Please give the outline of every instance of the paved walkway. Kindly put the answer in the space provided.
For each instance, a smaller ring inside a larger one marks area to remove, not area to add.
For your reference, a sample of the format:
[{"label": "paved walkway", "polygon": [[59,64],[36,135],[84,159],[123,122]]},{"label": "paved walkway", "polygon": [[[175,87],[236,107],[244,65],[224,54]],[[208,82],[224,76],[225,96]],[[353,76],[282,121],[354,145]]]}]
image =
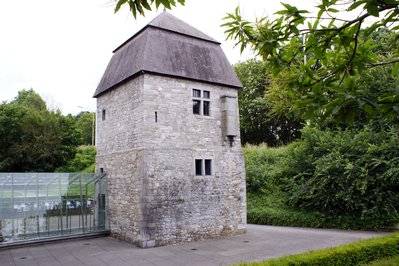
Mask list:
[{"label": "paved walkway", "polygon": [[226,265],[243,261],[257,261],[280,256],[304,252],[343,244],[358,240],[382,235],[382,233],[368,232],[297,228],[256,225],[248,225],[247,234],[223,239],[207,240],[179,245],[145,249],[141,249],[129,244],[109,237],[75,240],[44,244],[37,246],[24,247],[5,250],[0,250],[0,266],[26,265],[57,266],[61,265],[66,266],[92,265],[98,266],[111,265],[120,266],[135,265],[140,266],[199,265],[203,266],[214,265]]}]

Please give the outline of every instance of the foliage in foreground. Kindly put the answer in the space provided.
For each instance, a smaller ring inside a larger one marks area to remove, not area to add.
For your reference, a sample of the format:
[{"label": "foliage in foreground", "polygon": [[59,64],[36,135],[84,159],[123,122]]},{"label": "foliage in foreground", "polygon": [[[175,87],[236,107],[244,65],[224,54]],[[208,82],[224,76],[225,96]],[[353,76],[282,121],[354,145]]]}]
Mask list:
[{"label": "foliage in foreground", "polygon": [[252,22],[247,21],[241,17],[238,7],[234,13],[227,14],[225,25],[227,37],[236,40],[242,51],[248,46],[265,60],[278,82],[274,86],[274,110],[282,114],[288,113],[306,120],[318,122],[331,117],[343,122],[356,122],[356,117],[358,113],[366,114],[365,119],[373,119],[381,116],[396,120],[399,113],[399,95],[397,90],[385,90],[375,91],[377,95],[364,94],[357,81],[366,71],[375,68],[390,66],[390,73],[398,79],[399,67],[399,50],[397,45],[399,24],[399,0],[322,0],[315,7],[317,14],[313,14],[307,10],[300,10],[298,7],[283,3],[284,8],[276,13],[274,17],[270,18],[264,17]]},{"label": "foliage in foreground", "polygon": [[287,266],[304,265],[308,266],[319,265],[327,266],[332,265],[336,266],[359,265],[380,259],[399,255],[399,232],[383,237],[360,241],[334,248],[330,248],[296,255],[286,256],[281,258],[269,260],[261,262],[250,262],[238,264],[241,266]]},{"label": "foliage in foreground", "polygon": [[[145,14],[145,10],[151,11],[155,3],[155,6],[157,10],[161,5],[165,8],[170,9],[173,7],[176,7],[176,1],[174,0],[116,0],[112,1],[117,3],[116,4],[114,11],[115,13],[119,11],[122,6],[128,6],[130,10],[135,19],[137,17],[137,13],[140,15],[144,16]],[[185,4],[185,0],[177,0],[177,1],[180,5],[184,5]]]}]

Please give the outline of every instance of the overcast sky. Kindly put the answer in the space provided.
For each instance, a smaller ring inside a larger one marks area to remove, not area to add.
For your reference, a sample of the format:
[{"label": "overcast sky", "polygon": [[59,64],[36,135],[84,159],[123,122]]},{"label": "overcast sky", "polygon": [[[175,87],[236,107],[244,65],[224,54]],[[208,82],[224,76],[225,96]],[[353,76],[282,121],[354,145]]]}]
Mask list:
[{"label": "overcast sky", "polygon": [[[59,108],[64,114],[70,113],[76,114],[83,110],[77,106],[93,111],[96,107],[96,102],[92,96],[112,55],[112,51],[148,23],[163,10],[148,12],[144,18],[140,17],[135,21],[126,8],[117,14],[113,13],[114,5],[112,0],[70,0],[66,1],[54,0],[30,0],[2,1],[0,3],[0,102],[13,100],[19,90],[32,88],[41,95],[51,109]],[[222,43],[222,47],[230,62],[235,63],[253,56],[248,52],[240,56],[239,48],[233,49],[233,42],[225,42],[224,29],[220,27],[227,12],[233,12],[237,5],[241,5],[241,12],[244,18],[252,20],[256,17],[269,16],[281,9],[280,0],[186,0],[186,6],[176,8],[169,12]],[[299,4],[303,7],[314,5],[314,0],[305,0],[301,1],[287,0],[288,3]]]}]

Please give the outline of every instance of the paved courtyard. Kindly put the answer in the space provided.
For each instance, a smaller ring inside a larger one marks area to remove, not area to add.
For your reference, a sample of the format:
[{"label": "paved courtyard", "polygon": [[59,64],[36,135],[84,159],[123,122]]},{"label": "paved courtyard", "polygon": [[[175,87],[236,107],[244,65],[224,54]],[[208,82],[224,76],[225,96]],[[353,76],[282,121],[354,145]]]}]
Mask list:
[{"label": "paved courtyard", "polygon": [[61,265],[66,266],[92,265],[98,266],[111,265],[120,266],[135,265],[139,266],[200,265],[227,265],[244,261],[257,261],[280,256],[304,252],[343,244],[362,239],[384,235],[381,233],[371,232],[349,231],[266,226],[260,225],[248,225],[246,234],[222,239],[208,240],[192,243],[147,249],[141,249],[127,243],[108,237],[64,241],[25,247],[0,250],[0,266],[30,265],[55,266]]}]

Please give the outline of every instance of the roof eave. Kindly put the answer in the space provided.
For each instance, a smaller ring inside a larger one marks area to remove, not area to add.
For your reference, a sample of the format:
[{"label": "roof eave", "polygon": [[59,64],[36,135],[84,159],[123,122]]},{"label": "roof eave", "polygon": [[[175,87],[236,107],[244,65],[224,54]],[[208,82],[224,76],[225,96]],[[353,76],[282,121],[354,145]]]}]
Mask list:
[{"label": "roof eave", "polygon": [[235,89],[242,89],[243,87],[241,83],[237,84],[228,84],[220,82],[214,81],[206,81],[199,79],[168,74],[149,71],[146,70],[142,70],[137,72],[125,79],[117,83],[105,90],[100,92],[93,95],[93,98],[97,98],[102,95],[118,87],[119,86],[132,80],[143,74],[148,74],[165,77],[176,78],[204,83],[222,86],[229,87]]}]

